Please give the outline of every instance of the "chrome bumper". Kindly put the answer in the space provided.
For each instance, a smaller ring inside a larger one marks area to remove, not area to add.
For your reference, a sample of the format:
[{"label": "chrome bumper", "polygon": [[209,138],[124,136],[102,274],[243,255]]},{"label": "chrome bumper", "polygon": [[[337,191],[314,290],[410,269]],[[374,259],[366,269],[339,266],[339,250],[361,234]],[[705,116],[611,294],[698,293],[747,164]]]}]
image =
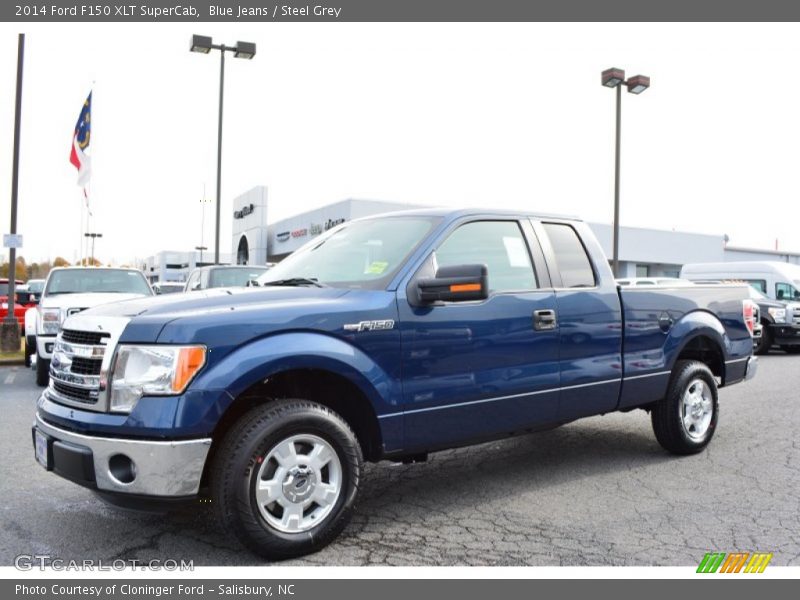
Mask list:
[{"label": "chrome bumper", "polygon": [[752,379],[756,375],[758,368],[758,357],[754,356],[748,357],[745,370],[745,381]]},{"label": "chrome bumper", "polygon": [[[45,422],[37,414],[34,424],[35,428],[56,440],[91,449],[97,490],[161,497],[179,497],[197,494],[205,462],[211,443],[211,438],[176,441],[158,441],[106,438],[79,434],[62,429]],[[110,457],[121,454],[132,460],[135,466],[135,478],[128,483],[121,482],[112,474],[109,464]]]}]

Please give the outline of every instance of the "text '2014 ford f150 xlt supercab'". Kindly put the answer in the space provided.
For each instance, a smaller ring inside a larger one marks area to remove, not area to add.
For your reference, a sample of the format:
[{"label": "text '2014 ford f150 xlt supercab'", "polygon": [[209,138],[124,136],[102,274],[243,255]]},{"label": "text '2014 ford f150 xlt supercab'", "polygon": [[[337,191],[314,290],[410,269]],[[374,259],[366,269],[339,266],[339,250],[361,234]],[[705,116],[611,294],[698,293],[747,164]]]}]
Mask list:
[{"label": "text '2014 ford f150 xlt supercab'", "polygon": [[638,408],[649,410],[657,441],[672,454],[699,453],[713,437],[719,413],[717,388],[752,378],[758,365],[752,355],[753,305],[744,286],[618,289],[600,246],[584,223],[575,219],[491,211],[449,211],[429,209],[378,216],[345,223],[317,237],[259,278],[259,287],[213,290],[115,303],[68,317],[57,339],[50,371],[51,383],[39,399],[33,430],[35,455],[43,466],[119,504],[157,503],[210,497],[226,530],[265,558],[285,558],[318,550],[336,537],[352,514],[365,460],[418,460],[433,451],[554,427],[583,417]]}]

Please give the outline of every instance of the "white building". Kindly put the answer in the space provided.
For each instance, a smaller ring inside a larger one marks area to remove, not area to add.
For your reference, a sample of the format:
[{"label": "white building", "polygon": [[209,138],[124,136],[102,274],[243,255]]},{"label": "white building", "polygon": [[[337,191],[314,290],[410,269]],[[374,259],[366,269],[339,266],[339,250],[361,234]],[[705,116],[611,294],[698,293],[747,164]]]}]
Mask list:
[{"label": "white building", "polygon": [[[150,283],[163,282],[185,282],[193,269],[204,265],[213,264],[214,255],[213,250],[201,252],[197,251],[162,251],[145,259],[141,269]],[[220,261],[224,263],[230,263],[230,255],[220,253]]]}]

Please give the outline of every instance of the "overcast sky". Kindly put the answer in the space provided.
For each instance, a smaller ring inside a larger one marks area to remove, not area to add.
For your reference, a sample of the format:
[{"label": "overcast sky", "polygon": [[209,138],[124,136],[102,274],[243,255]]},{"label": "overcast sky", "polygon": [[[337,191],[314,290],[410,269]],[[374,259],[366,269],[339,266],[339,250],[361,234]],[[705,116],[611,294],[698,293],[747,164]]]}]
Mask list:
[{"label": "overcast sky", "polygon": [[[216,42],[254,41],[259,49],[254,60],[226,60],[221,251],[229,253],[232,198],[255,185],[268,185],[270,221],[349,197],[450,206],[514,207],[577,215],[589,221],[611,222],[613,206],[614,92],[600,86],[600,72],[611,65],[652,76],[652,88],[639,96],[623,95],[622,224],[728,235],[734,245],[800,250],[800,25],[636,24],[202,24],[36,25],[27,26],[18,231],[24,235],[23,255],[29,262],[59,255],[73,261],[78,248],[81,192],[68,159],[73,129],[85,96],[94,89],[91,204],[96,216],[91,229],[104,233],[95,253],[104,261],[124,262],[162,250],[187,250],[200,244],[203,185],[209,199],[215,194],[219,54],[201,55],[188,52],[191,33],[211,35]],[[0,24],[0,201],[0,230],[8,232],[18,25]],[[205,246],[213,247],[213,203],[206,210]]]}]

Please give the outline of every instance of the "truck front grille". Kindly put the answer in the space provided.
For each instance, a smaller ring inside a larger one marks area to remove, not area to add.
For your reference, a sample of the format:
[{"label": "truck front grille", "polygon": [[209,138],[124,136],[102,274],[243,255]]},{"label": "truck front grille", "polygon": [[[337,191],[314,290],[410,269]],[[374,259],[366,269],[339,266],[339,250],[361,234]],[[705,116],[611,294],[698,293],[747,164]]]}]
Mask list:
[{"label": "truck front grille", "polygon": [[61,338],[63,341],[71,344],[92,345],[97,345],[101,344],[103,339],[110,337],[109,333],[101,332],[93,332],[70,330],[66,329],[62,331]]},{"label": "truck front grille", "polygon": [[66,384],[54,379],[52,382],[52,388],[56,391],[58,395],[73,401],[88,404],[95,404],[98,399],[98,392],[93,390],[81,388]]},{"label": "truck front grille", "polygon": [[103,361],[107,351],[106,343],[111,340],[108,333],[65,329],[57,338],[50,366],[50,385],[47,395],[54,401],[66,405],[87,407],[98,403],[100,396]]}]

